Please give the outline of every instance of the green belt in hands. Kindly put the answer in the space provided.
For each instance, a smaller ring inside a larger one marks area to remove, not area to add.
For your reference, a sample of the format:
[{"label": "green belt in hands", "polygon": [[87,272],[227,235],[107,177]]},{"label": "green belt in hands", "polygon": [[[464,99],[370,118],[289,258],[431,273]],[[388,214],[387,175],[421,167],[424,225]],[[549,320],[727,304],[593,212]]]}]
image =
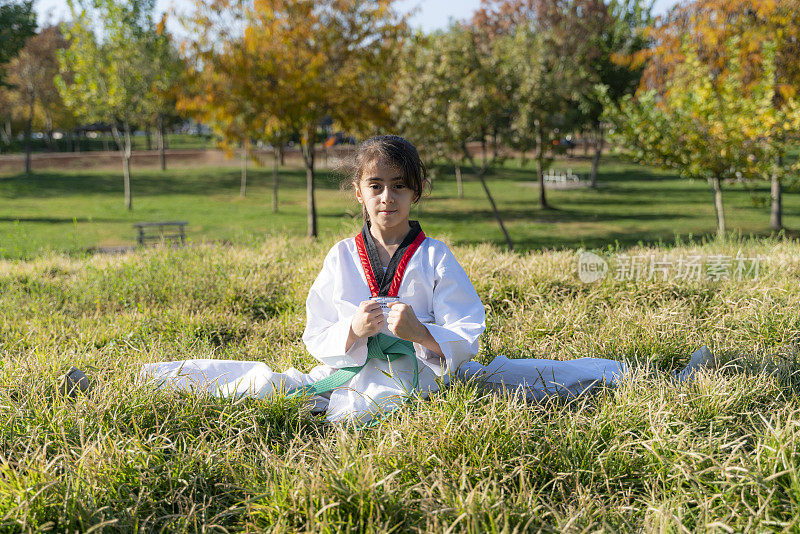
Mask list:
[{"label": "green belt in hands", "polygon": [[367,341],[367,358],[362,366],[345,367],[338,370],[331,375],[312,384],[293,389],[287,392],[287,397],[307,395],[317,395],[328,392],[345,385],[362,370],[371,359],[376,359],[391,362],[405,356],[411,357],[414,364],[413,390],[417,390],[419,385],[419,369],[415,351],[412,342],[381,333],[374,336],[370,336]]}]

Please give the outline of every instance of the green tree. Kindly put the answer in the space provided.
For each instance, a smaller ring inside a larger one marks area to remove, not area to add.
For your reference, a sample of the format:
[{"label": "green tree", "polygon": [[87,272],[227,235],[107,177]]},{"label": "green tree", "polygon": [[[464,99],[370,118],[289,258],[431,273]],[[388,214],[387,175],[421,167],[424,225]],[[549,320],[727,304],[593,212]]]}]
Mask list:
[{"label": "green tree", "polygon": [[154,85],[156,72],[151,68],[158,37],[152,17],[155,0],[67,0],[74,20],[63,28],[71,45],[60,54],[61,69],[71,73],[71,80],[62,75],[57,82],[65,103],[84,121],[110,123],[115,140],[122,154],[125,207],[132,210],[131,182],[130,178],[131,132],[134,125],[146,122],[150,104],[150,92]]},{"label": "green tree", "polygon": [[26,40],[35,33],[37,23],[32,0],[25,0],[21,2],[2,0],[0,4],[0,43],[3,43],[0,47],[0,87],[5,86],[5,65],[24,47]]},{"label": "green tree", "polygon": [[150,77],[153,83],[149,93],[149,116],[148,121],[155,124],[161,169],[166,171],[165,134],[165,128],[169,125],[177,123],[181,118],[176,109],[179,90],[186,66],[175,44],[174,39],[165,29],[166,16],[163,16],[156,29],[157,36],[154,43],[152,59],[150,66],[152,70]]},{"label": "green tree", "polygon": [[[500,143],[508,123],[509,96],[498,76],[502,73],[499,64],[501,58],[496,54],[495,41],[485,39],[485,35],[472,28],[453,23],[446,31],[440,31],[426,37],[418,36],[401,63],[397,76],[392,108],[400,131],[428,150],[433,156],[443,156],[456,162],[465,161],[479,180],[509,248],[513,250],[513,242],[505,226],[485,178],[490,168],[502,159]],[[469,147],[471,141],[480,142],[480,156],[477,161]]]},{"label": "green tree", "polygon": [[544,178],[544,172],[551,161],[547,154],[558,133],[575,125],[578,115],[576,111],[580,99],[591,91],[599,80],[596,72],[592,66],[598,55],[597,47],[588,36],[598,35],[602,27],[608,24],[609,14],[607,7],[602,0],[552,0],[533,2],[533,8],[517,1],[509,0],[521,10],[515,24],[501,33],[498,39],[504,49],[504,77],[511,96],[511,127],[505,143],[523,152],[536,148],[537,173],[539,186],[539,207],[548,208]]},{"label": "green tree", "polygon": [[[592,78],[605,87],[604,97],[616,104],[626,95],[634,93],[639,85],[645,65],[633,61],[635,55],[650,46],[644,30],[652,23],[652,8],[653,0],[611,0],[608,4],[608,13],[604,24],[594,26],[595,33],[588,38],[596,50],[596,55],[589,64],[589,68],[594,71]],[[581,123],[586,123],[593,132],[595,147],[590,176],[591,188],[596,188],[600,161],[605,142],[605,132],[601,118],[603,111],[603,102],[598,91],[591,90],[582,92],[580,106],[583,113]]]}]

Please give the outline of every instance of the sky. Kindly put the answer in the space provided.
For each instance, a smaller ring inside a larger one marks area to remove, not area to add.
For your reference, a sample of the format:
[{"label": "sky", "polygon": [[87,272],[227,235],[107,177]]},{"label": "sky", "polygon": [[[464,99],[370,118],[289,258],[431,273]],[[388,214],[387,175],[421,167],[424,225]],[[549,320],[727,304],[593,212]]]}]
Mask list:
[{"label": "sky", "polygon": [[[427,32],[447,26],[451,18],[458,20],[469,18],[474,11],[480,4],[480,0],[399,0],[397,5],[399,9],[407,12],[419,6],[418,12],[410,19],[411,25]],[[35,7],[40,22],[58,22],[69,18],[69,11],[64,0],[36,0]],[[190,0],[157,0],[155,11],[159,14],[174,7],[179,11],[187,10],[194,3]],[[662,14],[679,1],[677,0],[656,0],[654,7],[655,14]],[[171,27],[170,30],[179,34],[178,28]]]}]

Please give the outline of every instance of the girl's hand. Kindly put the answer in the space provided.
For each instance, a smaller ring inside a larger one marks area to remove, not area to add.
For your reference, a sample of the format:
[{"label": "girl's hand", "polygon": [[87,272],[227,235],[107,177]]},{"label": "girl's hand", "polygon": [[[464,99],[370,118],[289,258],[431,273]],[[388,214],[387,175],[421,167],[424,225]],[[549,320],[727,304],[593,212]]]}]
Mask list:
[{"label": "girl's hand", "polygon": [[389,331],[396,336],[409,341],[421,343],[430,336],[428,329],[419,321],[414,312],[413,308],[409,305],[398,301],[387,304],[390,308],[387,322]]},{"label": "girl's hand", "polygon": [[[352,319],[351,326],[351,332],[356,339],[375,335],[385,323],[382,311],[378,303],[373,300],[362,301]],[[353,343],[348,343],[348,347]]]}]

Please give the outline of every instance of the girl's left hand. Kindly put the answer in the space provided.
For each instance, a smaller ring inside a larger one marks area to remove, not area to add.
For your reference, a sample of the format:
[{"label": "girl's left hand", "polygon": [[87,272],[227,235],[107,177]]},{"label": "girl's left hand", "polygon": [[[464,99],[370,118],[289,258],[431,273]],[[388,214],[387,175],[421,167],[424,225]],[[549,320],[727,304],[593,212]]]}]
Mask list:
[{"label": "girl's left hand", "polygon": [[431,335],[427,329],[417,318],[412,307],[399,301],[388,303],[390,310],[387,320],[387,325],[390,332],[399,338],[414,342],[421,342]]}]

